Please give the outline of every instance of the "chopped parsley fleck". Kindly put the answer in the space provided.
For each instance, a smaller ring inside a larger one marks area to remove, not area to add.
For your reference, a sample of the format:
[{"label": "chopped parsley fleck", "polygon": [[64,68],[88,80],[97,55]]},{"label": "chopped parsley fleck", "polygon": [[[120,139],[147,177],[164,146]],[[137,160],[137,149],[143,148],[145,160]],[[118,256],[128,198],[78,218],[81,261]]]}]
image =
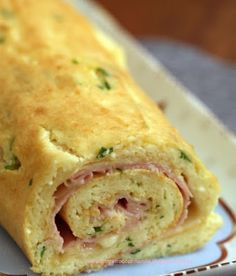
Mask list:
[{"label": "chopped parsley fleck", "polygon": [[98,85],[99,88],[103,90],[106,90],[104,89],[109,90],[111,89],[111,88],[110,84],[105,80],[104,79],[101,85]]},{"label": "chopped parsley fleck", "polygon": [[102,227],[100,226],[97,226],[93,227],[96,233],[99,232],[103,231],[102,230]]},{"label": "chopped parsley fleck", "polygon": [[0,11],[0,15],[6,19],[9,19],[13,17],[14,16],[13,12],[7,9],[1,9]]},{"label": "chopped parsley fleck", "polygon": [[140,252],[141,250],[142,249],[137,249],[131,252],[129,253],[133,255],[134,255]]},{"label": "chopped parsley fleck", "polygon": [[111,75],[104,69],[100,67],[99,67],[97,68],[96,69],[96,73],[98,76],[107,77]]},{"label": "chopped parsley fleck", "polygon": [[185,160],[189,162],[193,162],[191,160],[185,152],[181,150],[179,150],[180,154],[179,158],[180,156],[180,160],[181,159]]},{"label": "chopped parsley fleck", "polygon": [[80,64],[78,63],[80,62],[76,59],[72,59],[71,62],[76,65]]},{"label": "chopped parsley fleck", "polygon": [[128,246],[133,247],[134,247],[134,245],[131,241],[130,243],[129,241]]},{"label": "chopped parsley fleck", "polygon": [[161,217],[160,215],[160,219],[164,218],[164,215],[162,215]]},{"label": "chopped parsley fleck", "polygon": [[111,88],[111,86],[107,79],[110,75],[106,70],[100,67],[97,67],[95,71],[97,76],[100,81],[100,84],[98,86],[100,89],[105,90],[110,90]]},{"label": "chopped parsley fleck", "polygon": [[33,182],[33,181],[32,177],[29,181],[28,186],[32,186]]},{"label": "chopped parsley fleck", "polygon": [[167,244],[167,247],[170,248],[171,248],[171,244]]},{"label": "chopped parsley fleck", "polygon": [[159,208],[161,206],[158,204],[157,203],[156,208]]},{"label": "chopped parsley fleck", "polygon": [[106,156],[112,153],[113,151],[113,147],[108,148],[102,147],[101,148],[98,153],[96,157],[98,159],[104,158]]},{"label": "chopped parsley fleck", "polygon": [[13,154],[12,159],[11,159],[9,164],[5,165],[5,169],[8,170],[18,170],[20,168],[21,164],[19,160],[16,155]]},{"label": "chopped parsley fleck", "polygon": [[44,255],[46,250],[46,246],[43,246],[40,252],[40,258],[42,259]]},{"label": "chopped parsley fleck", "polygon": [[128,241],[128,246],[130,247],[134,247],[134,245],[131,238],[129,236],[128,238],[127,236],[126,241]]}]

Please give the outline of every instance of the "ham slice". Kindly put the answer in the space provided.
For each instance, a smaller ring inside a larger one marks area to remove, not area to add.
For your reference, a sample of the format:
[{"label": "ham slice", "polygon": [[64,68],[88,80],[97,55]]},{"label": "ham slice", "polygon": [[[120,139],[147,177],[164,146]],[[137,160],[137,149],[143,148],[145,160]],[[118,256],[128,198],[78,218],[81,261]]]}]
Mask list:
[{"label": "ham slice", "polygon": [[[192,195],[183,176],[175,176],[173,172],[170,169],[158,164],[152,163],[119,163],[111,164],[99,162],[101,163],[92,164],[74,174],[70,178],[60,185],[54,194],[55,202],[55,207],[53,213],[53,223],[55,231],[58,237],[58,241],[61,248],[70,242],[76,240],[71,231],[68,225],[59,218],[58,215],[63,206],[74,192],[78,190],[83,185],[84,185],[92,179],[96,177],[104,176],[112,173],[116,170],[139,169],[144,169],[159,173],[162,173],[176,183],[183,197],[184,203],[184,208],[176,227],[182,224],[187,217],[188,213],[188,208]],[[144,202],[137,203],[128,196],[126,195],[119,195],[112,207],[121,210],[129,217],[131,217],[132,224],[141,218],[144,212],[149,208],[148,203]],[[101,213],[109,216],[111,209],[104,206],[100,207]],[[93,243],[97,240],[93,238],[85,241],[85,243]]]}]

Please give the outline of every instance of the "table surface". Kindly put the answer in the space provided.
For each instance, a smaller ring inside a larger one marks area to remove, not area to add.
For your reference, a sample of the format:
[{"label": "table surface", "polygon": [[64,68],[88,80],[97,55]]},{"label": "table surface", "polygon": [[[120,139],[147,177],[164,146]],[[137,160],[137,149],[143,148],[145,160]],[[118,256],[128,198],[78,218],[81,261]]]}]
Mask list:
[{"label": "table surface", "polygon": [[170,38],[175,40],[187,42],[206,50],[211,53],[220,57],[236,62],[236,0],[170,0],[129,0],[125,1],[115,0],[96,0],[112,13],[131,33],[138,37],[144,37]]}]

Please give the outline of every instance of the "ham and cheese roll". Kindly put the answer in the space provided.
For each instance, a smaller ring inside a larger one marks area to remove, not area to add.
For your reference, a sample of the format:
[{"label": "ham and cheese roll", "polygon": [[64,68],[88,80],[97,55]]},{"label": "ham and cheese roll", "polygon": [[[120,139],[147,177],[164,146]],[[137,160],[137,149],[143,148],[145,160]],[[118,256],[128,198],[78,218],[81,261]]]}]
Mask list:
[{"label": "ham and cheese roll", "polygon": [[189,252],[198,249],[208,241],[221,224],[221,219],[213,212],[220,192],[216,178],[208,171],[197,157],[193,149],[170,124],[156,105],[135,83],[130,76],[125,65],[125,59],[121,49],[94,27],[81,15],[59,0],[0,0],[0,219],[0,223],[10,234],[24,252],[32,264],[33,271],[48,275],[73,275],[79,272],[95,270],[123,260],[152,258]]}]

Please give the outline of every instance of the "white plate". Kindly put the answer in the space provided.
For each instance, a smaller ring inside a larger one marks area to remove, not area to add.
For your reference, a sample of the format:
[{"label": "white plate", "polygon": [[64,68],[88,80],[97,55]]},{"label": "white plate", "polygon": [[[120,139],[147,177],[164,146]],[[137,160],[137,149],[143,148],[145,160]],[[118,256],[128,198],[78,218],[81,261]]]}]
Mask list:
[{"label": "white plate", "polygon": [[[209,268],[216,263],[226,262],[227,249],[224,242],[232,239],[236,220],[222,199],[215,210],[223,217],[224,223],[223,227],[218,231],[210,242],[202,249],[193,253],[180,256],[149,260],[145,262],[119,265],[107,268],[99,272],[93,273],[91,274],[95,276],[107,276],[111,275],[118,276],[125,276],[130,274],[135,275],[147,275],[154,276],[187,269],[199,267],[203,267]],[[0,243],[1,247],[0,254],[0,265],[2,273],[11,274],[19,274],[36,275],[29,270],[30,264],[15,243],[4,230],[0,228]]]},{"label": "white plate", "polygon": [[[236,223],[236,217],[234,213],[236,209],[235,185],[236,173],[235,165],[236,163],[236,138],[219,123],[207,108],[183,87],[165,70],[161,64],[155,62],[125,31],[121,29],[107,13],[93,2],[88,0],[78,0],[73,2],[85,14],[102,29],[122,45],[127,53],[129,67],[132,74],[136,80],[153,99],[158,102],[164,102],[166,106],[165,112],[170,121],[178,128],[189,142],[194,145],[199,155],[206,164],[215,174],[219,178],[222,188],[222,199],[216,210],[224,217],[224,224],[214,237],[203,249],[188,255],[153,260],[140,264],[118,265],[92,274],[98,276],[103,276],[110,275],[119,276],[132,274],[135,275],[144,275],[155,276],[167,273],[172,273],[172,275],[182,275],[201,271],[212,270],[214,274],[218,269],[225,270],[234,265],[236,258],[236,239],[235,235]],[[9,274],[20,274],[35,275],[30,270],[30,266],[28,262],[16,245],[5,232],[4,230],[0,228],[0,271]],[[186,270],[178,274],[174,271],[181,271]]]}]

